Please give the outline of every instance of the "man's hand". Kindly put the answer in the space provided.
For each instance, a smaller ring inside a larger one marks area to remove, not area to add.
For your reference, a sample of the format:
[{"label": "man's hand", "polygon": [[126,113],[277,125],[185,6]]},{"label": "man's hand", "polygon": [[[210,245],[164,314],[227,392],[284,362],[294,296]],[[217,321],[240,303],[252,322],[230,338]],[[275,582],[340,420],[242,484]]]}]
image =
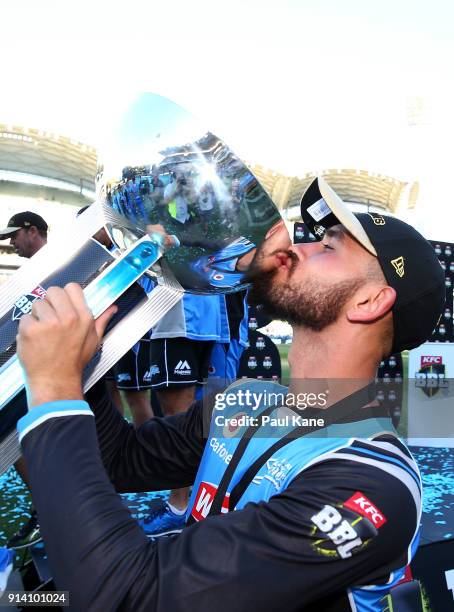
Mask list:
[{"label": "man's hand", "polygon": [[162,245],[166,248],[170,248],[177,245],[176,239],[175,241],[176,236],[168,234],[165,229],[161,224],[148,224],[146,227],[148,234],[152,237],[159,238],[159,240],[162,240]]},{"label": "man's hand", "polygon": [[17,354],[26,375],[29,407],[52,401],[67,399],[82,399],[82,372],[98,348],[108,321],[116,311],[116,306],[111,306],[95,321],[85,301],[82,288],[73,282],[63,288],[55,287],[49,288],[45,299],[34,302],[31,313],[23,317],[19,324],[19,332],[17,336]]}]

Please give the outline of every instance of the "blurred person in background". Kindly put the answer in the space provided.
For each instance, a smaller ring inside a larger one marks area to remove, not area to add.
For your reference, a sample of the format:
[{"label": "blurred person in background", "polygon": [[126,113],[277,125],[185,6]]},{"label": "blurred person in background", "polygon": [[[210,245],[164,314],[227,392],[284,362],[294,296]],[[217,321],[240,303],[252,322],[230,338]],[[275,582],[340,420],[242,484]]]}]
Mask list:
[{"label": "blurred person in background", "polygon": [[[26,258],[30,258],[47,244],[48,225],[44,219],[36,213],[30,211],[18,212],[10,218],[8,222],[7,227],[0,230],[0,240],[4,240],[9,239],[17,255]],[[6,542],[9,548],[19,549],[34,545],[42,540],[37,520],[36,511],[32,508],[30,519]],[[27,468],[23,457],[21,456],[14,465],[15,468],[25,485],[29,488]]]}]

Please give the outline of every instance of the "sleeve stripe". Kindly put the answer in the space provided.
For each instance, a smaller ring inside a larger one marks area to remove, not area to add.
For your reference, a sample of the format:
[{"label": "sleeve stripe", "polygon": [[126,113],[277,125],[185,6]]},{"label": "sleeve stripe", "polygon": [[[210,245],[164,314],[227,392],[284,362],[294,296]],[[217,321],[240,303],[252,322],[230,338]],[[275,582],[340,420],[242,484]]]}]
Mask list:
[{"label": "sleeve stripe", "polygon": [[50,418],[79,415],[94,416],[89,406],[85,401],[79,400],[62,400],[64,401],[49,402],[32,409],[18,421],[17,426],[19,437],[20,442],[26,434]]}]

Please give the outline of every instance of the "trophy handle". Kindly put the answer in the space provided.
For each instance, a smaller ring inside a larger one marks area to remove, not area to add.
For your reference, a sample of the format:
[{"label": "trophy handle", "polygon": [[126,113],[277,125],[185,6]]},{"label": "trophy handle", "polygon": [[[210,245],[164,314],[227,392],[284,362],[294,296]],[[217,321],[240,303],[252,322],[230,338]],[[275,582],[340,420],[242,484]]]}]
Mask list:
[{"label": "trophy handle", "polygon": [[[122,355],[152,327],[176,304],[183,298],[184,290],[172,276],[164,274],[160,279],[160,283],[116,325],[105,336],[102,349],[90,368],[90,363],[84,375],[84,391],[86,391],[114,365]],[[112,304],[155,263],[161,258],[162,250],[158,243],[147,235],[139,240],[110,264],[106,270],[92,281],[84,290],[86,301],[95,318],[99,316]],[[25,383],[23,371],[16,354],[0,368],[0,410],[12,400],[24,387]],[[12,431],[0,444],[0,475],[21,455],[16,431]]]}]

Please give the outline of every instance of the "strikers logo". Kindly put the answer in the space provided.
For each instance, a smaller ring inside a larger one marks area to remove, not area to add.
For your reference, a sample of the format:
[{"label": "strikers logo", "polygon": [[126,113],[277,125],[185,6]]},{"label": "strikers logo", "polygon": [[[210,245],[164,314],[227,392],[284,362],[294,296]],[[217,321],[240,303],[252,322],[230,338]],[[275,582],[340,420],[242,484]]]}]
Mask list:
[{"label": "strikers logo", "polygon": [[443,357],[440,355],[421,355],[420,370],[415,373],[415,383],[417,387],[421,388],[424,393],[429,397],[433,397],[439,390],[448,388],[448,382],[446,378],[446,373],[445,366],[443,363]]},{"label": "strikers logo", "polygon": [[12,314],[12,320],[15,321],[19,320],[22,316],[30,313],[34,302],[39,299],[44,299],[47,293],[45,289],[41,286],[37,286],[30,294],[26,294],[22,296],[15,302]]}]

